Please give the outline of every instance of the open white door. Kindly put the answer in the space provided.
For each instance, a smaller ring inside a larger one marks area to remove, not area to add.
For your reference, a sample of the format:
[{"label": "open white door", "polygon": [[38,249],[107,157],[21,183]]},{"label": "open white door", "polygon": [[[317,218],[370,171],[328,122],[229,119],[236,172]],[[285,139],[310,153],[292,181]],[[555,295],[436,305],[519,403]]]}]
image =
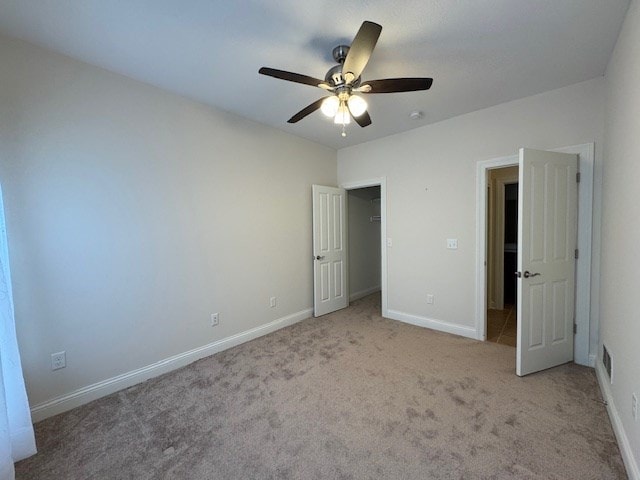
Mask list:
[{"label": "open white door", "polygon": [[525,149],[520,149],[519,156],[518,284],[517,375],[521,376],[556,366],[573,360],[575,295],[575,252],[577,240],[577,171],[578,155]]},{"label": "open white door", "polygon": [[312,185],[313,201],[313,231],[314,273],[314,316],[320,316],[344,308],[348,306],[347,262],[346,213],[346,191],[342,189],[317,185]]}]

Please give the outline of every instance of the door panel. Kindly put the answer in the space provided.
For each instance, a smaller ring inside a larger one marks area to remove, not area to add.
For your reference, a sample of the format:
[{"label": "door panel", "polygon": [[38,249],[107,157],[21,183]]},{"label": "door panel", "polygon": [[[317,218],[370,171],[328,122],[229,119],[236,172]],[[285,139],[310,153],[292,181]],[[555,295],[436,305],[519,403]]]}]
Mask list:
[{"label": "door panel", "polygon": [[529,349],[532,349],[544,347],[544,331],[545,327],[544,314],[544,286],[540,284],[530,285],[529,290],[530,299],[529,304],[530,305],[529,310],[529,341],[528,345]]},{"label": "door panel", "polygon": [[320,316],[348,306],[347,279],[346,262],[347,258],[346,239],[346,193],[344,189],[314,185],[312,189],[313,199],[313,230],[314,272],[314,316]]},{"label": "door panel", "polygon": [[324,302],[328,301],[330,297],[329,291],[329,278],[330,274],[329,269],[329,264],[325,262],[325,263],[320,264],[320,270],[321,268],[320,277],[321,284],[320,299],[323,303]]},{"label": "door panel", "polygon": [[577,201],[578,195],[576,177],[578,161],[577,155],[524,149],[520,149],[518,260],[518,314],[517,375],[524,375],[555,366],[573,360],[573,330],[575,303],[575,265],[574,252],[577,240]]},{"label": "door panel", "polygon": [[567,324],[571,324],[567,318],[568,314],[567,295],[568,297],[567,286],[568,282],[565,280],[554,282],[553,287],[553,332],[552,343],[564,342],[567,338]]},{"label": "door panel", "polygon": [[334,243],[333,248],[335,251],[339,251],[343,249],[344,241],[343,237],[345,232],[343,227],[345,219],[345,209],[344,205],[345,197],[344,193],[342,194],[332,194],[333,210],[333,239]]},{"label": "door panel", "polygon": [[[330,232],[329,223],[329,194],[325,192],[319,192],[317,199],[318,204],[317,208],[319,217],[318,229],[319,241],[318,247],[316,251],[319,254],[326,253],[329,249],[329,236]],[[315,211],[315,203],[314,205],[314,213]]]},{"label": "door panel", "polygon": [[344,276],[344,266],[342,261],[337,261],[333,263],[334,271],[334,283],[335,287],[334,292],[334,298],[342,298],[344,294],[343,288],[343,284],[342,280]]}]

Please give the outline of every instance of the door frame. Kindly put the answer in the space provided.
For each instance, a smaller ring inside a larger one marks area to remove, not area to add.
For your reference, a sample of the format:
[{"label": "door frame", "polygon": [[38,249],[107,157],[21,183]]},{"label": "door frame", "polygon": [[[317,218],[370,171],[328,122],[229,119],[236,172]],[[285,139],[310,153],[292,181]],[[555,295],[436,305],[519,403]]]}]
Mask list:
[{"label": "door frame", "polygon": [[[387,207],[386,177],[367,179],[348,182],[339,185],[347,191],[362,188],[380,186],[380,217],[381,215],[380,238],[381,268],[381,297],[382,317],[388,317],[388,299],[387,295],[388,289],[388,282],[387,273],[388,269],[387,262]],[[349,234],[347,228],[347,235]]]},{"label": "door frame", "polygon": [[[577,326],[577,332],[574,337],[574,361],[580,365],[593,366],[590,356],[590,329],[598,330],[598,317],[594,318],[594,325],[591,325],[591,285],[593,186],[595,147],[593,143],[589,143],[553,149],[536,148],[555,152],[579,154],[579,162],[580,184],[578,190],[578,239],[579,257],[576,262],[575,322]],[[487,281],[486,255],[487,243],[487,174],[489,170],[510,166],[517,166],[519,162],[518,154],[510,155],[477,162],[476,190],[476,312],[475,327],[478,340],[486,341]]]}]

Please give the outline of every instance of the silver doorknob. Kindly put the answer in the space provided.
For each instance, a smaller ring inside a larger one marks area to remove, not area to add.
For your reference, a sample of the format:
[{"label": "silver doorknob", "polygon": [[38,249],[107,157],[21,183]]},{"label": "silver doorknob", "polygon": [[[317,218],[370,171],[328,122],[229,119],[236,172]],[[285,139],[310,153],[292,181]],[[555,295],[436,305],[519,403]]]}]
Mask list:
[{"label": "silver doorknob", "polygon": [[542,275],[539,273],[532,273],[528,271],[525,271],[524,274],[522,272],[518,271],[515,272],[515,274],[518,278],[522,278],[524,275],[524,278],[528,278],[537,276]]},{"label": "silver doorknob", "polygon": [[322,256],[319,255],[314,258],[317,260],[321,260],[325,258],[326,257]]}]

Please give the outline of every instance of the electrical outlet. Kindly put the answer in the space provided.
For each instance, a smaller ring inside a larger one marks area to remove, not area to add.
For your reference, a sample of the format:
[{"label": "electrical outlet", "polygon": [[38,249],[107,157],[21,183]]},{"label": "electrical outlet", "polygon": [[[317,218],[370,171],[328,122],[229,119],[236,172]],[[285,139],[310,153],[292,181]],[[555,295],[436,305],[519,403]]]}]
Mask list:
[{"label": "electrical outlet", "polygon": [[51,354],[51,367],[52,371],[58,370],[66,367],[66,352],[64,351],[63,351]]},{"label": "electrical outlet", "polygon": [[272,308],[276,307],[276,297],[274,296],[275,297],[270,297],[270,307]]},{"label": "electrical outlet", "polygon": [[458,240],[456,239],[447,239],[447,249],[457,249],[458,247]]},{"label": "electrical outlet", "polygon": [[426,299],[427,304],[434,304],[434,295],[432,294],[427,294]]},{"label": "electrical outlet", "polygon": [[632,417],[636,422],[638,419],[638,398],[636,393],[632,393]]},{"label": "electrical outlet", "polygon": [[219,323],[219,313],[212,313],[211,316],[211,326],[217,326]]}]

